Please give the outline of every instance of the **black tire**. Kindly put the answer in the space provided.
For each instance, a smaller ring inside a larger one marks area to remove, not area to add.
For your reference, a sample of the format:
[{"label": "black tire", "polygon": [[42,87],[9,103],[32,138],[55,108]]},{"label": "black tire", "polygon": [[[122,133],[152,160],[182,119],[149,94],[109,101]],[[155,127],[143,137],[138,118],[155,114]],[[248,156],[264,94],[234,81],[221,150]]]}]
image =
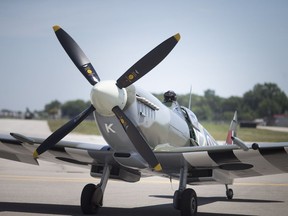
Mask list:
[{"label": "black tire", "polygon": [[181,209],[180,207],[181,212],[181,216],[196,216],[197,214],[197,210],[198,206],[197,201],[197,197],[196,192],[192,189],[185,189],[182,194],[181,205]]},{"label": "black tire", "polygon": [[92,198],[94,193],[96,189],[96,186],[93,184],[88,184],[83,188],[81,196],[81,207],[83,214],[96,214],[98,210],[99,206],[94,205],[92,202]]},{"label": "black tire", "polygon": [[228,189],[226,192],[226,195],[227,199],[232,200],[230,199],[234,199],[233,198],[234,193],[232,189]]},{"label": "black tire", "polygon": [[178,190],[176,190],[173,197],[173,205],[176,210],[180,210],[181,196],[181,192]]}]

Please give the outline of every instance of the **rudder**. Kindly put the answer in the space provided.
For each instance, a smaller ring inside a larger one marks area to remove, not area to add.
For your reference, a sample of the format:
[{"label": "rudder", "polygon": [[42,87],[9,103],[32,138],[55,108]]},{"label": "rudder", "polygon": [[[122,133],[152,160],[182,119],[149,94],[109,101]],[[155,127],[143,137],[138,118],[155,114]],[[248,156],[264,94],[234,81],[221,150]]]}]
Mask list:
[{"label": "rudder", "polygon": [[231,122],[227,136],[226,140],[226,144],[233,144],[233,142],[232,137],[236,137],[237,133],[237,128],[238,124],[237,117],[237,111],[235,111],[234,116]]}]

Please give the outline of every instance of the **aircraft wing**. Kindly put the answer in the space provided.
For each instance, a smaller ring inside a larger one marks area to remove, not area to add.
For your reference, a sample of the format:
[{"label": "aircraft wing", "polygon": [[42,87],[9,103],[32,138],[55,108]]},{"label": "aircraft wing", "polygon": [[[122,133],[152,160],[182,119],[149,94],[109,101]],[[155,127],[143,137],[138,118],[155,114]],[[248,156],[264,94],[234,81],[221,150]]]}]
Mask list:
[{"label": "aircraft wing", "polygon": [[[226,184],[232,184],[235,178],[249,177],[284,173],[288,173],[288,142],[281,143],[258,143],[257,148],[251,144],[247,144],[248,150],[243,150],[237,145],[224,145],[214,146],[170,148],[164,147],[165,151],[160,149],[154,152],[163,169],[163,173],[154,173],[154,174],[179,179],[179,170],[186,165],[188,169],[187,184],[198,184],[210,182],[216,182]],[[91,168],[87,165],[103,166],[106,162],[117,167],[122,167],[115,160],[113,156],[114,151],[108,145],[104,145],[65,141],[60,141],[56,146],[45,154],[41,155],[41,159],[52,162],[84,167]],[[6,159],[32,164],[38,164],[37,160],[32,157],[33,152],[38,145],[45,139],[33,138],[28,138],[27,142],[22,142],[8,135],[0,135],[0,157]],[[146,169],[142,176],[148,175]],[[32,143],[28,144],[30,139]]]},{"label": "aircraft wing", "polygon": [[170,176],[179,176],[179,174],[174,172],[179,165],[188,167],[188,176],[187,183],[194,184],[204,182],[214,181],[225,184],[232,184],[235,178],[249,177],[284,173],[288,173],[288,142],[284,142],[280,143],[269,143],[247,144],[248,150],[244,150],[237,145],[233,144],[231,145],[227,145],[195,147],[186,147],[170,149],[169,152],[160,151],[156,153],[156,155],[164,170],[168,170]]},{"label": "aircraft wing", "polygon": [[[88,167],[88,165],[94,165],[103,164],[106,162],[104,161],[113,163],[112,151],[109,150],[111,149],[108,145],[76,142],[64,141],[60,141],[56,146],[41,157],[41,159],[52,162],[61,163],[61,162],[70,165],[74,165]],[[38,161],[32,157],[33,153],[37,146],[45,140],[41,138],[28,137],[30,138],[25,137],[27,140],[27,142],[23,142],[10,136],[5,134],[6,135],[0,135],[0,157],[5,159],[38,165]]]}]

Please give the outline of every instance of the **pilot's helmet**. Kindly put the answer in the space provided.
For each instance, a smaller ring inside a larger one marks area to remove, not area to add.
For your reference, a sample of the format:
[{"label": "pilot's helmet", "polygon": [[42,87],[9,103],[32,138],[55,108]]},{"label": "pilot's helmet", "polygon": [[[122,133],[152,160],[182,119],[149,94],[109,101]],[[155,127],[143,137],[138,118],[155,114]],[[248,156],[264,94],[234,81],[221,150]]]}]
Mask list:
[{"label": "pilot's helmet", "polygon": [[164,102],[170,102],[178,100],[177,99],[176,93],[174,91],[170,90],[164,93]]}]

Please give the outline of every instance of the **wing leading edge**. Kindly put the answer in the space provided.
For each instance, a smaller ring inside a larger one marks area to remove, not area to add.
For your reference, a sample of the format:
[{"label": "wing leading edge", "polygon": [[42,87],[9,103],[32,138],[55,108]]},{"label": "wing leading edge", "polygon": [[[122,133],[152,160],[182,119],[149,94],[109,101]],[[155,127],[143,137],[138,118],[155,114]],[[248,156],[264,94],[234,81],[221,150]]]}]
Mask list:
[{"label": "wing leading edge", "polygon": [[[105,163],[108,159],[112,160],[111,148],[107,145],[65,141],[60,141],[57,145],[46,154],[41,157],[41,159],[48,161],[57,163],[62,162],[66,164],[72,165],[83,166],[91,165],[100,163]],[[37,159],[34,159],[32,155],[36,147],[43,142],[44,139],[41,138],[27,137],[22,136],[23,139],[17,139],[8,135],[0,135],[0,157],[6,159],[26,163],[37,165],[38,164]],[[17,138],[19,134],[15,134]]]},{"label": "wing leading edge", "polygon": [[[163,166],[163,170],[167,170],[171,176],[178,177],[179,173],[175,172],[181,166],[188,166],[188,171],[187,182],[192,184],[197,183],[210,181],[214,182],[215,181],[222,184],[232,184],[235,178],[251,177],[256,176],[278,174],[288,172],[288,142],[284,142],[280,143],[258,143],[255,147],[255,144],[246,144],[249,150],[244,150],[235,144],[229,145],[195,147],[177,148],[168,152],[157,152],[156,155]],[[180,165],[176,167],[176,164]]]},{"label": "wing leading edge", "polygon": [[[163,173],[157,175],[170,176],[174,178],[179,178],[179,170],[184,166],[188,166],[188,170],[187,183],[197,183],[210,181],[227,184],[233,183],[233,179],[237,178],[276,174],[288,172],[288,142],[281,143],[259,143],[255,149],[252,144],[247,144],[249,150],[245,151],[235,144],[229,145],[189,147],[175,148],[168,151],[159,151],[154,153],[163,167]],[[41,159],[52,162],[84,167],[88,167],[88,165],[103,165],[108,163],[115,166],[122,166],[113,159],[114,151],[107,145],[101,145],[88,143],[84,143],[64,141],[60,141],[56,146],[45,154],[41,156]],[[26,139],[33,140],[33,143],[21,142],[14,138],[7,135],[0,135],[0,157],[6,159],[37,165],[39,163],[32,156],[34,149],[45,139],[33,138],[30,137]]]}]

